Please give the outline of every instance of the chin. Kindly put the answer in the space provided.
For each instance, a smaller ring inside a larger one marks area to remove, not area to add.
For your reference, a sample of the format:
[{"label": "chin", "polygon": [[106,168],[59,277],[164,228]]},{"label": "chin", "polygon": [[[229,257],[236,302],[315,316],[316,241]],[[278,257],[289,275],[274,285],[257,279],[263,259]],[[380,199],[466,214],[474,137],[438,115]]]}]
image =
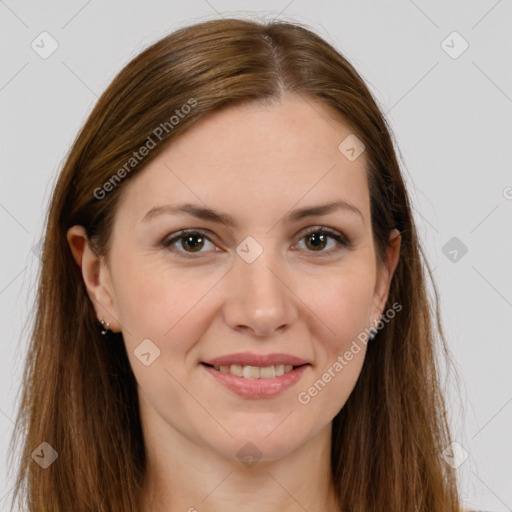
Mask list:
[{"label": "chin", "polygon": [[214,442],[208,442],[214,451],[225,458],[236,461],[247,462],[254,461],[269,462],[283,459],[301,447],[307,440],[304,432],[291,431],[285,427],[286,420],[279,426],[282,416],[279,421],[275,422],[270,429],[267,425],[259,426],[255,425],[256,419],[252,418],[244,425],[238,425],[238,429],[231,426],[225,426],[233,437],[232,439],[226,435]]}]

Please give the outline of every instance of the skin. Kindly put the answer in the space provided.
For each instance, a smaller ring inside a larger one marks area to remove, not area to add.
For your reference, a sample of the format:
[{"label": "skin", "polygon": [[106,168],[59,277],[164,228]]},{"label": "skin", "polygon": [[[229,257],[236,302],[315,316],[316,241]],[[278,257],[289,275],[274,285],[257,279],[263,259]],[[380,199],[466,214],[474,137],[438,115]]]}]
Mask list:
[{"label": "skin", "polygon": [[[350,162],[337,148],[352,130],[331,115],[322,104],[286,93],[279,103],[229,107],[200,121],[168,147],[125,185],[115,222],[109,263],[91,251],[82,226],[73,226],[66,235],[98,317],[110,323],[111,330],[122,332],[137,383],[148,462],[144,510],[321,511],[337,509],[329,468],[331,422],[351,394],[363,366],[366,345],[306,406],[296,396],[307,389],[349,349],[354,339],[383,315],[392,276],[399,260],[400,240],[397,230],[391,231],[386,264],[377,263],[370,221],[370,201],[365,172],[365,154]],[[236,352],[285,353],[302,357],[311,363],[297,384],[274,398],[242,399],[222,386],[200,366],[200,361]],[[161,214],[144,223],[142,219],[153,206],[188,202],[231,214],[239,225],[235,228],[185,215]],[[290,223],[283,219],[291,210],[330,202],[341,198],[357,206],[363,217],[342,209]],[[329,227],[351,239],[352,248],[343,247],[330,237],[317,251],[306,227]],[[175,253],[159,244],[170,235],[191,228],[208,230],[209,239],[195,238],[191,246],[175,241]],[[263,253],[251,264],[239,256],[235,249],[249,235],[263,248]],[[160,356],[146,367],[133,352],[147,338],[160,349]],[[241,462],[236,453],[249,441],[261,451],[261,459],[251,468]]]}]

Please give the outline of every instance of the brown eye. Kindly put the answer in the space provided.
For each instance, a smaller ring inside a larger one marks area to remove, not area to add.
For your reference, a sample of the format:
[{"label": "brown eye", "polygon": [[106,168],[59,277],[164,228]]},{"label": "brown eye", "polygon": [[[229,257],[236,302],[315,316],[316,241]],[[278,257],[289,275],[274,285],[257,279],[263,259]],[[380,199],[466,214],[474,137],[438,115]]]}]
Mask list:
[{"label": "brown eye", "polygon": [[311,243],[306,242],[306,245],[314,251],[320,250],[324,249],[327,244],[328,240],[326,235],[321,233],[313,233],[306,236],[306,240],[310,241]]},{"label": "brown eye", "polygon": [[[315,252],[327,255],[342,247],[350,248],[351,244],[348,238],[336,231],[323,227],[312,227],[302,236],[301,241],[305,239],[305,245],[309,253],[310,252]],[[325,250],[331,240],[334,240],[334,245],[331,249]]]},{"label": "brown eye", "polygon": [[[316,252],[320,256],[328,256],[342,248],[353,248],[349,239],[337,231],[324,227],[312,227],[301,237],[300,242],[305,241],[306,251],[310,253]],[[177,233],[161,242],[161,246],[184,257],[193,257],[209,251],[205,249],[205,245],[211,244],[215,251],[215,246],[206,232],[198,230],[185,230]],[[330,243],[333,245],[328,249]]]},{"label": "brown eye", "polygon": [[182,237],[181,236],[182,246],[186,251],[189,247],[194,253],[200,250],[204,244],[204,237],[201,235],[194,234],[190,234]]},{"label": "brown eye", "polygon": [[166,248],[174,252],[176,252],[186,257],[195,253],[207,252],[208,251],[202,250],[207,242],[213,245],[209,237],[204,232],[196,230],[191,230],[189,231],[182,231],[163,241],[161,245]]}]

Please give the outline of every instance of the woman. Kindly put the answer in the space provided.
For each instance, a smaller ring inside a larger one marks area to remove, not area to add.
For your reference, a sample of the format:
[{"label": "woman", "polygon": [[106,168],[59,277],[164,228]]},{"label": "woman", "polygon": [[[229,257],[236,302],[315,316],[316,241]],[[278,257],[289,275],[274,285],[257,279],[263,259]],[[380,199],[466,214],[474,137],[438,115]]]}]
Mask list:
[{"label": "woman", "polygon": [[317,35],[296,24],[254,22],[230,19],[206,22],[177,31],[148,48],[122,70],[98,102],[71,149],[54,192],[48,216],[34,330],[30,347],[19,418],[27,430],[15,498],[29,511],[76,511],[259,510],[460,512],[455,470],[441,457],[451,442],[438,375],[437,349],[447,350],[435,304],[428,301],[423,255],[388,127],[365,83],[345,58]]}]

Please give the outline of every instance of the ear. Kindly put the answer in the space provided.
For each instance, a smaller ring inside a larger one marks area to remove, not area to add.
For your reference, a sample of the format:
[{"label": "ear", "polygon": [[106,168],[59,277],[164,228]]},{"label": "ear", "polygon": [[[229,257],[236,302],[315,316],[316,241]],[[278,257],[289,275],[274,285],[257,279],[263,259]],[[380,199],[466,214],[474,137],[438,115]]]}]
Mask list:
[{"label": "ear", "polygon": [[397,229],[393,229],[390,234],[385,254],[386,260],[384,264],[378,263],[377,274],[373,300],[374,306],[371,320],[375,321],[380,319],[383,313],[388,297],[392,278],[399,260],[401,241],[401,234]]},{"label": "ear", "polygon": [[109,329],[115,332],[121,331],[121,327],[116,314],[114,296],[108,267],[104,258],[96,255],[92,249],[84,227],[79,225],[74,225],[67,232],[67,240],[72,252],[73,257],[78,266],[81,270],[84,282],[90,299],[95,309],[96,315],[99,321],[103,319],[110,324]]}]

